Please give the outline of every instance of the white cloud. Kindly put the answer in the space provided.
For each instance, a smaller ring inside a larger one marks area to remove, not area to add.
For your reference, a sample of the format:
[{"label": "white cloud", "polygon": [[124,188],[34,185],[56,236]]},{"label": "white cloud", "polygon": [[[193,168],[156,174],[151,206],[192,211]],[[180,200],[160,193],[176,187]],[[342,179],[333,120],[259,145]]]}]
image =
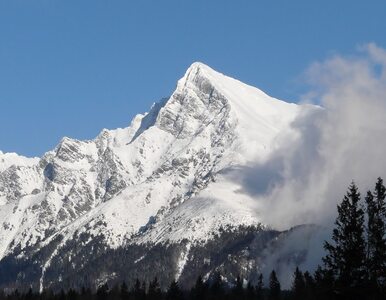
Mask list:
[{"label": "white cloud", "polygon": [[[283,229],[303,223],[313,223],[331,225],[336,215],[336,204],[340,202],[349,184],[353,180],[358,184],[363,192],[372,188],[378,175],[386,178],[386,51],[372,43],[362,47],[358,55],[349,57],[335,56],[325,61],[312,64],[305,74],[311,88],[308,97],[312,102],[320,104],[324,109],[316,110],[306,110],[293,124],[292,129],[298,132],[297,138],[287,142],[285,147],[274,153],[269,161],[261,165],[250,167],[244,173],[244,191],[255,195],[261,216],[263,222],[279,229]],[[259,180],[265,184],[254,184]]]}]

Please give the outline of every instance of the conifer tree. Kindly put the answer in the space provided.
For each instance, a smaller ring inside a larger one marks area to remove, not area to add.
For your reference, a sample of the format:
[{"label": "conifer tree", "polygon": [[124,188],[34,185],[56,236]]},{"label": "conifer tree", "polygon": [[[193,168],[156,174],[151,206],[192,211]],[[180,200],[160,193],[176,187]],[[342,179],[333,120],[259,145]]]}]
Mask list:
[{"label": "conifer tree", "polygon": [[213,277],[213,279],[212,283],[210,287],[210,295],[211,299],[223,299],[224,295],[224,284],[220,273],[218,272],[216,272]]},{"label": "conifer tree", "polygon": [[254,300],[255,298],[255,290],[251,282],[249,281],[247,285],[245,296],[245,299],[250,300]]},{"label": "conifer tree", "polygon": [[169,287],[167,291],[166,298],[166,300],[182,300],[183,298],[183,294],[179,286],[177,281],[175,280],[173,280]]},{"label": "conifer tree", "polygon": [[233,286],[232,293],[233,299],[240,299],[240,300],[244,298],[244,295],[243,284],[242,280],[240,276],[237,276],[236,282],[234,288]]},{"label": "conifer tree", "polygon": [[146,299],[146,283],[144,280],[141,285],[142,299]]},{"label": "conifer tree", "polygon": [[145,299],[146,294],[146,290],[143,285],[143,283],[141,286],[141,283],[139,279],[137,278],[135,282],[134,286],[132,290],[132,294],[136,300],[141,300]]},{"label": "conifer tree", "polygon": [[381,178],[378,178],[377,182],[376,182],[374,194],[369,191],[366,196],[367,212],[368,216],[367,233],[368,238],[367,259],[368,272],[370,283],[370,288],[378,290],[381,293],[386,293],[386,199],[386,189]]},{"label": "conifer tree", "polygon": [[30,287],[28,291],[24,296],[23,298],[25,298],[25,300],[33,300],[34,298],[34,294],[31,287]]},{"label": "conifer tree", "polygon": [[[50,299],[54,299],[55,296],[51,288],[47,290],[45,289],[40,295],[38,298],[38,299],[43,300]],[[0,300],[4,300],[4,295],[3,291],[0,290]],[[89,300],[89,297],[88,299],[84,298],[86,299],[84,300]],[[83,300],[83,298],[79,298],[81,299]],[[79,296],[82,297],[82,295]]]},{"label": "conifer tree", "polygon": [[338,212],[338,216],[335,222],[336,227],[333,231],[332,238],[332,244],[326,241],[324,245],[327,254],[323,259],[324,264],[327,271],[331,271],[336,281],[337,292],[342,295],[348,296],[352,293],[356,295],[362,291],[366,275],[365,269],[366,253],[366,245],[364,237],[364,212],[361,206],[360,199],[360,194],[356,185],[352,183],[349,188],[340,205],[337,206]]},{"label": "conifer tree", "polygon": [[73,289],[69,289],[67,293],[67,298],[72,300],[76,300],[78,299],[78,295],[77,291]]},{"label": "conifer tree", "polygon": [[[92,293],[91,289],[90,288],[82,287],[81,289],[80,298],[83,300],[91,300],[93,296]],[[122,300],[124,300],[123,298]]]},{"label": "conifer tree", "polygon": [[330,270],[324,269],[320,266],[318,266],[316,270],[314,275],[315,285],[315,293],[316,299],[324,300],[327,299],[333,299],[334,291],[334,283],[335,281],[333,272]]},{"label": "conifer tree", "polygon": [[195,300],[202,300],[206,299],[208,292],[208,287],[207,283],[204,282],[202,276],[200,275],[197,279],[195,284],[190,293],[190,299]]},{"label": "conifer tree", "polygon": [[106,283],[104,284],[98,288],[96,293],[97,299],[98,300],[107,300],[109,289],[108,284]]},{"label": "conifer tree", "polygon": [[152,300],[158,300],[161,298],[162,294],[162,293],[159,282],[157,277],[155,277],[149,284],[147,299]]},{"label": "conifer tree", "polygon": [[[58,296],[58,298],[60,300],[66,300],[66,294],[62,288]],[[17,290],[13,293],[18,293],[18,290]],[[16,299],[19,299],[17,296]]]},{"label": "conifer tree", "polygon": [[263,291],[264,288],[263,277],[262,273],[260,273],[256,287],[256,296],[257,300],[262,300],[264,298]]},{"label": "conifer tree", "polygon": [[[121,300],[120,288],[116,283],[111,290],[110,288],[110,290],[108,294],[108,300]],[[73,297],[69,298],[72,299],[72,298]]]},{"label": "conifer tree", "polygon": [[128,287],[125,282],[122,282],[121,286],[120,287],[120,299],[123,300],[128,300],[129,298],[129,294]]},{"label": "conifer tree", "polygon": [[294,299],[298,300],[305,299],[305,282],[303,274],[299,269],[297,266],[296,269],[294,273],[294,275],[292,287],[292,291],[294,298]]},{"label": "conifer tree", "polygon": [[312,275],[307,271],[305,272],[304,273],[305,291],[305,299],[310,300],[314,298],[315,292],[315,281]]},{"label": "conifer tree", "polygon": [[281,296],[281,286],[279,280],[277,279],[276,272],[273,270],[270,275],[269,282],[269,300],[279,300]]}]

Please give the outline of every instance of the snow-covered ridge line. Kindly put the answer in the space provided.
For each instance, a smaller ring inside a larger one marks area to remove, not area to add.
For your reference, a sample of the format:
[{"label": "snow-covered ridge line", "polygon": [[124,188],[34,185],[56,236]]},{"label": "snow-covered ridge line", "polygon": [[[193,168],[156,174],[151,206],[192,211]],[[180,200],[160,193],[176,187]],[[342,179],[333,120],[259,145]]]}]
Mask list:
[{"label": "snow-covered ridge line", "polygon": [[30,158],[28,157],[22,156],[12,152],[8,152],[4,153],[5,152],[0,151],[0,172],[1,172],[12,166],[31,166],[37,164],[39,160],[39,158],[35,157]]}]

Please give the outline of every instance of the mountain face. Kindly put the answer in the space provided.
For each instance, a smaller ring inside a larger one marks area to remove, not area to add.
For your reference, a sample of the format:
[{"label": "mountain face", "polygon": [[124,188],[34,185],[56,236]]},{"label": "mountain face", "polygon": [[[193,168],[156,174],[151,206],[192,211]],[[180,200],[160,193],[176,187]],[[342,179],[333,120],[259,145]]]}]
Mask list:
[{"label": "mountain face", "polygon": [[275,259],[300,263],[304,258],[311,234],[317,228],[306,226],[283,232],[275,231],[260,223],[258,207],[255,201],[234,178],[248,165],[265,161],[273,151],[281,146],[280,134],[292,135],[290,123],[301,113],[313,108],[284,102],[270,97],[261,91],[217,72],[202,63],[194,63],[179,82],[172,96],[153,105],[148,113],[136,116],[127,128],[102,131],[94,140],[80,141],[64,137],[55,149],[38,158],[27,158],[12,154],[0,152],[0,277],[2,287],[19,288],[32,286],[36,289],[70,287],[78,287],[82,284],[96,286],[101,283],[138,277],[147,280],[156,274],[165,285],[173,278],[188,286],[200,274],[209,276],[216,270],[231,270],[229,276],[237,276],[242,266],[243,273],[252,277],[272,260],[276,249],[280,249],[295,231],[304,233],[305,238],[295,253],[288,253]]}]

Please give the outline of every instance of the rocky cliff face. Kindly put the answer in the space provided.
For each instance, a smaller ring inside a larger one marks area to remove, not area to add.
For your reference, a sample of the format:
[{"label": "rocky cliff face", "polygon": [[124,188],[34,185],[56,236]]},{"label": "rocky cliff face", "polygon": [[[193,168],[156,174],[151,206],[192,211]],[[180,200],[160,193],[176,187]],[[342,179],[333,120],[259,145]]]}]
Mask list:
[{"label": "rocky cliff face", "polygon": [[[290,124],[302,110],[313,108],[287,103],[270,97],[259,90],[223,75],[200,63],[194,63],[179,82],[172,96],[153,105],[148,114],[136,116],[129,127],[115,130],[104,130],[93,140],[83,142],[65,137],[54,150],[48,152],[41,158],[30,159],[11,154],[0,153],[0,256],[4,258],[0,264],[0,269],[12,266],[16,282],[38,286],[42,288],[60,283],[54,280],[56,275],[63,279],[67,275],[58,271],[70,262],[73,255],[83,253],[84,262],[67,266],[73,270],[83,268],[107,251],[135,247],[150,249],[156,245],[176,245],[175,261],[187,261],[191,249],[214,241],[224,229],[234,233],[240,228],[254,228],[259,232],[264,226],[259,223],[258,211],[252,197],[242,192],[242,187],[232,179],[234,172],[243,166],[265,160],[274,149],[280,146],[279,134],[288,129]],[[178,267],[169,268],[169,277],[178,277],[184,272],[185,262]],[[108,274],[98,280],[115,278],[111,269]],[[85,248],[95,256],[86,256]],[[2,283],[10,285],[5,275]]]}]

